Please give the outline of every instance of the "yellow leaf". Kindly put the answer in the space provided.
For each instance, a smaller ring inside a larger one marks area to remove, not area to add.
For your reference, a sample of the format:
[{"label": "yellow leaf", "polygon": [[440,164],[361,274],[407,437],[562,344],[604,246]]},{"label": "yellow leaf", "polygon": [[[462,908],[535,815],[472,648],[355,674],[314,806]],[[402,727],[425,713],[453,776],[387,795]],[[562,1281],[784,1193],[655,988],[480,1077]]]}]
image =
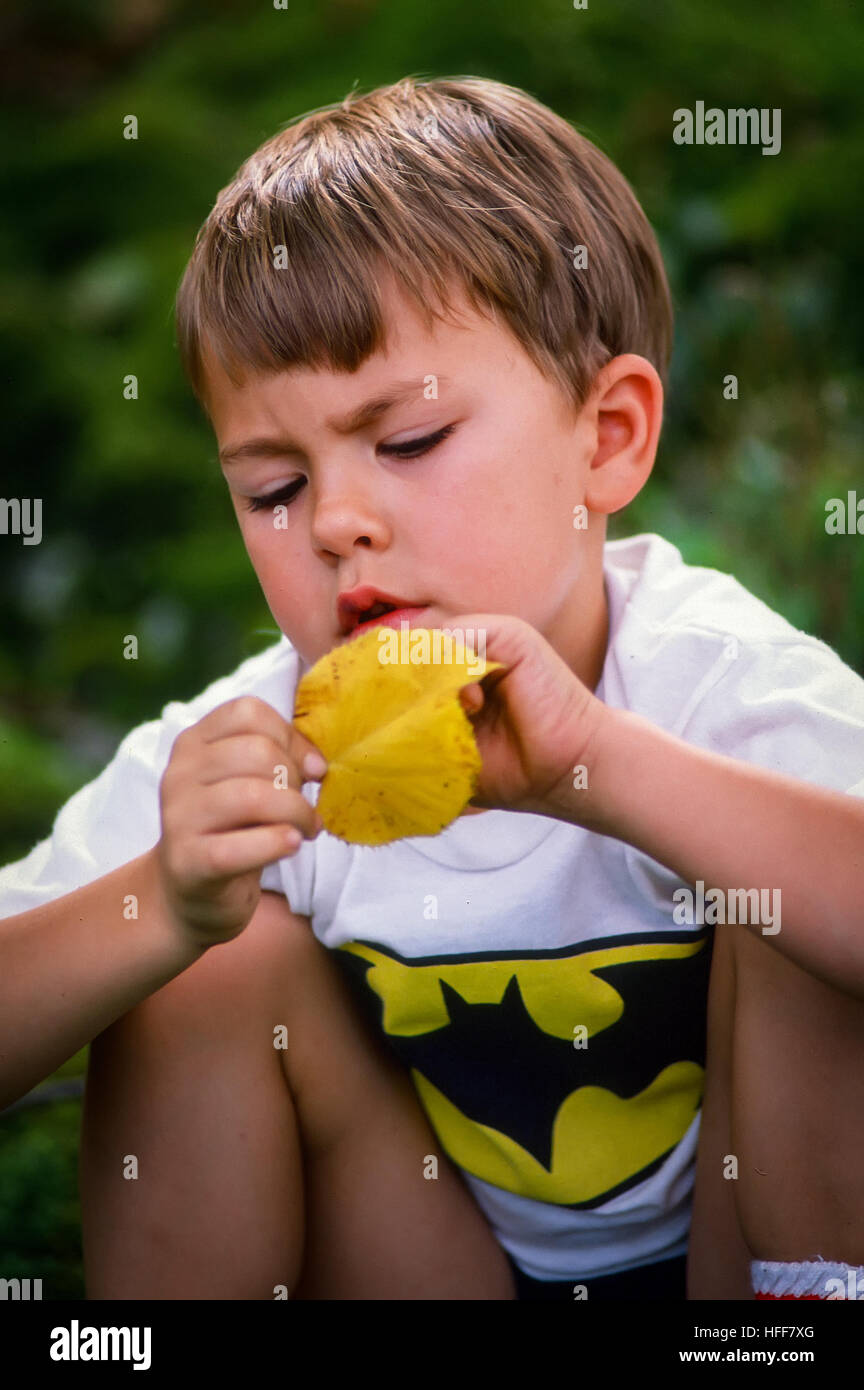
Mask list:
[{"label": "yellow leaf", "polygon": [[462,812],[474,793],[481,762],[471,724],[457,696],[460,689],[502,665],[477,659],[473,651],[444,630],[416,628],[405,634],[377,627],[325,654],[302,678],[297,689],[293,723],[322,752],[328,763],[316,807],[327,832],[353,844],[380,845],[405,837],[436,835]]}]

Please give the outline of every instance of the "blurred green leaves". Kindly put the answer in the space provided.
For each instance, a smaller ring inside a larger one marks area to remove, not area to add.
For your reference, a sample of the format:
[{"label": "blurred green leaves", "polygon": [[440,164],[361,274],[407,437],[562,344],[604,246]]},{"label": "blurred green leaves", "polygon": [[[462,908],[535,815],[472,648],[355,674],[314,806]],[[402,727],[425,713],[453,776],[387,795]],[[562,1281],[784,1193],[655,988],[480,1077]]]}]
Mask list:
[{"label": "blurred green leaves", "polygon": [[[577,11],[565,0],[501,0],[494,6],[442,0],[431,9],[394,0],[296,0],[284,11],[234,0],[85,1],[74,9],[53,0],[4,20],[0,253],[0,379],[5,384],[3,496],[42,497],[44,540],[37,548],[0,536],[0,863],[18,858],[47,832],[66,797],[104,765],[124,733],[174,699],[187,698],[274,640],[274,628],[243,547],[215,457],[215,442],[179,372],[172,320],[173,296],[201,221],[242,160],[280,126],[305,111],[403,76],[485,75],[524,87],[574,123],[612,157],[630,181],[659,233],[678,319],[664,429],[654,474],[642,494],[611,526],[612,537],[649,528],[670,537],[689,561],[730,571],[794,623],[822,637],[864,672],[864,537],[825,535],[825,501],[864,485],[861,406],[864,262],[864,21],[844,0],[753,8],[747,0],[698,7],[686,0],[619,0]],[[75,1222],[68,1104],[14,1119],[20,1143],[0,1210],[0,1249],[13,1244],[21,1274],[45,1275],[48,1248],[69,1251]],[[782,109],[782,150],[767,158],[756,148],[675,146],[672,112],[697,102]],[[138,635],[139,660],[123,660],[123,638]],[[126,115],[139,119],[138,141],[121,137]],[[738,400],[724,400],[723,382],[738,377]],[[135,375],[139,399],[124,400],[123,382]]]}]

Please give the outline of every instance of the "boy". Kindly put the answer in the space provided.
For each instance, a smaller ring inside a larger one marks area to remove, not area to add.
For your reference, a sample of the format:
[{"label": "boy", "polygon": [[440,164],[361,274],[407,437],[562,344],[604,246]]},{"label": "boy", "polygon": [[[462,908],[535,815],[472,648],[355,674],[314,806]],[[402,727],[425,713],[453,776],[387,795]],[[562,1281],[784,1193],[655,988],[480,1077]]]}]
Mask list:
[{"label": "boy", "polygon": [[[531,97],[491,81],[401,82],[307,117],[263,145],[223,192],[200,234],[177,300],[183,365],[210,416],[245,545],[285,641],[130,738],[109,770],[60,814],[52,841],[0,879],[18,910],[16,943],[34,972],[37,930],[59,946],[58,912],[28,905],[64,891],[125,975],[127,1013],[93,1044],[84,1131],[84,1235],[91,1297],[269,1297],[277,1286],[298,1297],[574,1298],[682,1297],[702,1088],[711,916],[679,913],[680,893],[773,891],[772,910],[740,932],[767,981],[780,963],[828,993],[864,991],[864,939],[860,930],[862,803],[839,794],[864,786],[864,686],[826,647],[794,630],[726,576],[690,568],[659,536],[605,544],[605,517],[626,505],[649,478],[659,437],[672,314],[656,241],[626,181],[596,149]],[[365,850],[320,833],[301,791],[317,773],[290,721],[299,675],[373,614],[376,596],[409,625],[474,628],[504,670],[465,691],[484,765],[474,805],[441,835]],[[749,1248],[722,1208],[713,1148],[707,1149],[691,1296],[750,1297]],[[117,961],[110,903],[137,889],[142,900],[138,959]],[[814,1222],[854,1193],[852,1126]],[[861,1260],[859,1224],[830,1258]],[[713,1098],[717,1145],[731,1099],[717,1084]],[[78,836],[90,865],[57,867]],[[136,1154],[142,1180],[124,1183],[119,1155]],[[825,886],[814,888],[804,848],[821,864]],[[289,766],[291,790],[273,787],[276,764]],[[102,1028],[123,1010],[106,1002],[98,995]],[[745,1071],[759,1110],[761,1071]],[[749,1027],[761,1027],[761,1002],[750,1000]],[[766,1193],[777,1222],[792,1216]]]}]

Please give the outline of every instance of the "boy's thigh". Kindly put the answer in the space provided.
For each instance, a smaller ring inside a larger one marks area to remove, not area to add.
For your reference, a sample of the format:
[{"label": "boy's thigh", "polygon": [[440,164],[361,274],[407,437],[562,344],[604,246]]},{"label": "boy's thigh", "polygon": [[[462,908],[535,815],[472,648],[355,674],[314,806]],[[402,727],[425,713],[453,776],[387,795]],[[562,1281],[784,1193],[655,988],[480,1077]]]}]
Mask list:
[{"label": "boy's thigh", "polygon": [[362,1015],[330,952],[315,937],[305,919],[293,916],[283,899],[274,897],[267,910],[279,918],[287,937],[283,990],[287,1046],[282,1055],[287,1080],[296,1108],[304,1157],[306,1241],[302,1276],[293,1296],[302,1299],[513,1299],[516,1293],[507,1259],[465,1183],[444,1153],[419,1102],[409,1076]]}]

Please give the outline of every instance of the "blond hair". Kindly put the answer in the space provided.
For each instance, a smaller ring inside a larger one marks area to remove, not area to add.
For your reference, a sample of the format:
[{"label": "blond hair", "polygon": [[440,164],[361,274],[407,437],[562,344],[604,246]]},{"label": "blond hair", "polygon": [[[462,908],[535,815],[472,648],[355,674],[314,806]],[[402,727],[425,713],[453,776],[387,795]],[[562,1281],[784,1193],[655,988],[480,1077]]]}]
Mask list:
[{"label": "blond hair", "polygon": [[[521,89],[477,77],[405,79],[305,114],[260,145],[221,192],[200,231],[176,296],[177,338],[182,364],[198,400],[207,408],[205,354],[212,351],[235,385],[251,373],[303,367],[351,372],[384,344],[386,333],[377,291],[383,269],[394,273],[427,322],[452,306],[448,290],[454,278],[475,308],[503,318],[541,372],[556,381],[578,408],[584,401],[599,368],[624,351],[646,356],[665,382],[672,335],[672,309],[666,277],[655,235],[626,179],[606,156],[562,118]],[[576,268],[578,247],[584,247],[585,268]]]}]

